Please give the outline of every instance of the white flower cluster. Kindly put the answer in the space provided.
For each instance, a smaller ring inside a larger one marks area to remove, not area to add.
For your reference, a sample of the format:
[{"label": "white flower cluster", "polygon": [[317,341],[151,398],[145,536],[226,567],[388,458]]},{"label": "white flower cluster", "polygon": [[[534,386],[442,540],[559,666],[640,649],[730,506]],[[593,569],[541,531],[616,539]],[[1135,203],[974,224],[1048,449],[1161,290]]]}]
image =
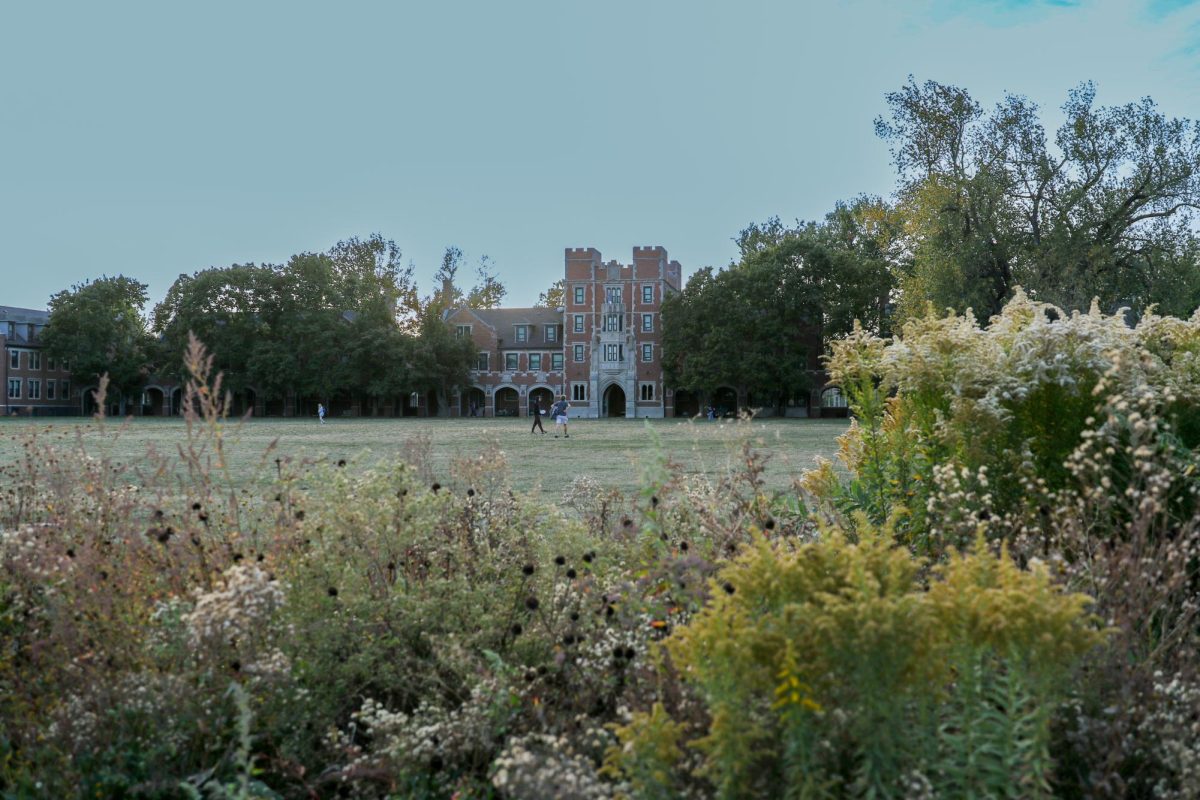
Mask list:
[{"label": "white flower cluster", "polygon": [[184,616],[192,644],[197,646],[214,639],[233,641],[250,636],[261,630],[274,612],[284,601],[284,590],[269,574],[255,565],[238,564],[230,568],[225,574],[222,585],[197,597],[193,610]]},{"label": "white flower cluster", "polygon": [[372,741],[371,752],[359,758],[362,763],[381,758],[394,765],[424,769],[438,756],[449,763],[471,753],[488,751],[495,743],[495,736],[489,716],[489,708],[494,687],[486,682],[474,688],[469,699],[457,709],[447,710],[428,700],[423,701],[410,713],[391,711],[369,697],[353,716],[354,724],[369,731]]},{"label": "white flower cluster", "polygon": [[1162,672],[1157,672],[1154,690],[1157,702],[1139,727],[1140,738],[1154,748],[1154,752],[1145,754],[1164,764],[1172,775],[1171,779],[1161,779],[1155,787],[1155,797],[1161,800],[1192,800],[1200,796],[1200,685],[1174,676],[1168,681]]},{"label": "white flower cluster", "polygon": [[588,759],[572,755],[570,743],[565,737],[534,734],[512,739],[492,765],[492,784],[504,797],[523,800],[527,798],[555,798],[559,800],[606,800],[613,797],[613,786],[602,781],[598,775],[595,765]]}]

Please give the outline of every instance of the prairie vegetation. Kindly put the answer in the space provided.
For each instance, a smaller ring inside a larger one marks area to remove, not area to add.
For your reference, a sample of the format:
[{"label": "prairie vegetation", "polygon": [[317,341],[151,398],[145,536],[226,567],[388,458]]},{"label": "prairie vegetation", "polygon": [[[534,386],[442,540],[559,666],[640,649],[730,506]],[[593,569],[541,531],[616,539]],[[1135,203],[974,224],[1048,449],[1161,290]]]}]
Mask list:
[{"label": "prairie vegetation", "polygon": [[751,798],[756,797],[1194,797],[1200,794],[1197,594],[1200,586],[1195,444],[1200,433],[1200,322],[1146,317],[1134,328],[1099,312],[1074,316],[1018,295],[986,329],[967,317],[921,317],[888,341],[858,332],[836,345],[830,366],[851,399],[857,418],[840,439],[841,468],[824,463],[785,487],[767,480],[772,465],[752,422],[724,428],[730,455],[719,470],[689,473],[650,436],[627,486],[567,477],[554,500],[526,493],[510,446],[495,440],[447,460],[314,461],[268,452],[261,483],[233,474],[218,382],[198,347],[187,356],[193,380],[185,443],[174,453],[148,452],[137,471],[82,442],[31,436],[10,469],[0,525],[0,784],[11,797]]}]

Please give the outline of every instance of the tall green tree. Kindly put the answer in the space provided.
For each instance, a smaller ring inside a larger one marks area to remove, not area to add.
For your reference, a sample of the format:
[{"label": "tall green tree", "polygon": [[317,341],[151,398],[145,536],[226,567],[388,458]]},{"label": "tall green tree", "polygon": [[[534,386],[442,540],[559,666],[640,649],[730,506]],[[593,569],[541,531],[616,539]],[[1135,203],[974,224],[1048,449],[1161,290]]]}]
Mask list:
[{"label": "tall green tree", "polygon": [[1070,308],[1085,308],[1094,296],[1108,309],[1127,304],[1137,310],[1155,302],[1169,313],[1189,313],[1200,301],[1195,212],[1200,205],[1200,127],[1190,120],[1165,117],[1149,98],[1116,107],[1096,106],[1094,85],[1085,83],[1070,92],[1062,108],[1065,118],[1050,141],[1035,104],[1020,95],[1008,95],[987,114],[965,89],[930,81],[919,85],[911,78],[903,88],[887,95],[889,115],[876,121],[876,132],[889,143],[899,176],[898,209],[904,220],[902,257],[893,263],[902,285],[904,314],[920,313],[928,303],[961,311],[970,306],[983,318],[997,313],[1018,283],[1038,298]]},{"label": "tall green tree", "polygon": [[110,388],[118,391],[121,414],[127,413],[130,398],[141,389],[150,365],[151,339],[142,314],[147,298],[147,285],[125,276],[107,277],[76,285],[52,296],[49,303],[49,322],[42,336],[49,357],[69,362],[77,383],[96,381],[107,374]]},{"label": "tall green tree", "polygon": [[825,337],[848,331],[857,318],[878,329],[886,325],[891,284],[887,261],[877,254],[878,246],[855,215],[871,207],[871,201],[863,200],[857,206],[840,208],[823,223],[803,223],[788,229],[776,218],[746,228],[736,240],[742,255],[740,261],[719,273],[707,267],[694,274],[682,291],[663,303],[664,364],[670,384],[710,393],[722,384],[750,393],[756,401],[781,408],[789,399],[803,397],[809,390]]}]

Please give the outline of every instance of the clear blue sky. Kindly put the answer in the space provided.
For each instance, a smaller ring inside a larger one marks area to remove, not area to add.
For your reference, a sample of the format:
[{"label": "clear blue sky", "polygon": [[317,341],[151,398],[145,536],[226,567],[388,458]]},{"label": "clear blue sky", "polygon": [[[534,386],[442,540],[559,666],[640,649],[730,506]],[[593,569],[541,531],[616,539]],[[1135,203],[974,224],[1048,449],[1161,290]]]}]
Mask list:
[{"label": "clear blue sky", "polygon": [[1175,0],[1114,0],[973,2],[856,0],[523,2],[114,2],[7,2],[0,11],[0,304],[44,308],[51,293],[97,276],[123,274],[148,282],[153,305],[179,274],[234,263],[281,263],[295,252],[326,249],[339,239],[378,231],[397,242],[426,292],[445,245],[459,245],[471,261],[490,254],[509,290],[508,305],[528,305],[561,273],[563,247],[596,246],[607,257],[628,261],[633,245],[661,244],[690,271],[706,264],[726,265],[735,254],[731,238],[751,221],[821,217],[839,198],[891,192],[893,177],[885,144],[874,138],[872,120],[885,111],[883,95],[913,76],[962,85],[988,106],[1010,90],[1041,102],[1052,125],[1068,88],[1091,78],[1104,105],[1153,96],[1168,115],[1200,117],[1200,4]]}]

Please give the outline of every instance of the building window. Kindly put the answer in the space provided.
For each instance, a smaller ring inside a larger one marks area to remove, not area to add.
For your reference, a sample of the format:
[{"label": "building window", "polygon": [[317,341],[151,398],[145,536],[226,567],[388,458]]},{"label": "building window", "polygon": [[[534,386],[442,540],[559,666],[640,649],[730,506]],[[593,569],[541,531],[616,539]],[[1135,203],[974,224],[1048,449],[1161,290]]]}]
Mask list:
[{"label": "building window", "polygon": [[647,284],[642,286],[642,300],[643,304],[653,304],[654,300],[654,288],[652,284]]},{"label": "building window", "polygon": [[32,351],[28,353],[28,368],[31,370],[41,370],[41,353],[36,351]]},{"label": "building window", "polygon": [[649,343],[646,343],[641,345],[642,355],[642,362],[651,362],[653,359],[653,345]]},{"label": "building window", "polygon": [[519,370],[519,353],[505,353],[505,370],[511,372]]},{"label": "building window", "polygon": [[20,369],[20,350],[10,350],[10,368],[15,369]]},{"label": "building window", "polygon": [[653,401],[655,398],[655,383],[640,383],[640,400],[645,401]]},{"label": "building window", "polygon": [[623,346],[618,344],[604,344],[604,360],[607,362],[618,362],[623,361]]},{"label": "building window", "polygon": [[587,393],[588,383],[572,383],[572,401],[586,401],[588,392]]},{"label": "building window", "polygon": [[602,329],[604,331],[621,331],[623,327],[623,314],[607,314],[604,318]]},{"label": "building window", "polygon": [[13,399],[18,399],[21,395],[21,379],[12,379],[10,378],[8,382],[8,398]]},{"label": "building window", "polygon": [[67,379],[60,381],[60,398],[66,400],[70,398],[70,383]]},{"label": "building window", "polygon": [[476,370],[481,372],[485,372],[489,371],[489,352],[479,352],[477,358]]},{"label": "building window", "polygon": [[39,380],[29,379],[28,382],[28,399],[40,399],[41,395],[41,384]]},{"label": "building window", "polygon": [[529,367],[529,371],[540,371],[542,364],[542,354],[538,353],[532,353],[528,355]]},{"label": "building window", "polygon": [[653,314],[642,314],[642,331],[648,332],[653,331]]},{"label": "building window", "polygon": [[61,370],[65,372],[69,372],[69,362],[67,359],[63,359],[61,366]]},{"label": "building window", "polygon": [[545,341],[548,343],[556,342],[558,338],[557,333],[557,325],[546,325],[544,330],[545,336]]},{"label": "building window", "polygon": [[584,332],[584,315],[575,313],[573,321],[573,332],[580,333]]},{"label": "building window", "polygon": [[583,305],[585,301],[585,286],[574,286],[574,305]]},{"label": "building window", "polygon": [[517,325],[515,328],[515,341],[519,343],[524,343],[528,341],[528,326],[524,325]]},{"label": "building window", "polygon": [[46,400],[52,400],[56,399],[55,395],[56,385],[56,381],[52,379],[46,381]]},{"label": "building window", "polygon": [[456,325],[456,338],[462,339],[471,337],[472,325]]},{"label": "building window", "polygon": [[561,371],[564,367],[564,356],[562,352],[551,353],[551,369],[555,371]]},{"label": "building window", "polygon": [[581,344],[575,344],[573,350],[573,357],[575,362],[584,362],[585,346]]},{"label": "building window", "polygon": [[47,357],[47,371],[54,371],[56,368],[56,363],[54,357]]},{"label": "building window", "polygon": [[607,286],[605,290],[607,303],[622,303],[622,290],[620,286]]}]

